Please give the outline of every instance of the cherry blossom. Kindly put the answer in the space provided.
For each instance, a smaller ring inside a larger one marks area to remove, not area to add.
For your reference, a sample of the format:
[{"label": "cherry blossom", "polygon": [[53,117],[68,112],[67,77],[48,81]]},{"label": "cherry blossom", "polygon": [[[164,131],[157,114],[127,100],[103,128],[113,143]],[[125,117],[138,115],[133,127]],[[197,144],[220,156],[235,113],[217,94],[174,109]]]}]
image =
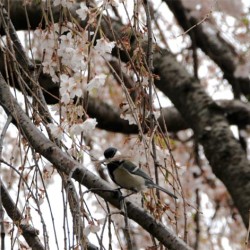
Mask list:
[{"label": "cherry blossom", "polygon": [[70,100],[70,95],[67,93],[63,93],[61,96],[61,102],[67,105],[68,104],[70,103],[71,99]]},{"label": "cherry blossom", "polygon": [[71,66],[75,71],[80,71],[78,70],[85,71],[87,67],[87,59],[86,61],[87,53],[87,46],[84,47],[80,45],[81,46],[78,46],[72,55],[70,62]]},{"label": "cherry blossom", "polygon": [[80,97],[82,96],[83,92],[81,86],[82,85],[78,82],[74,82],[70,87],[70,98],[74,98],[75,96]]},{"label": "cherry blossom", "polygon": [[93,223],[91,223],[85,227],[83,231],[83,233],[86,237],[87,236],[91,233],[97,233],[100,229],[100,225],[96,225]]},{"label": "cherry blossom", "polygon": [[76,12],[83,21],[84,21],[89,13],[89,9],[88,8],[84,2],[83,1],[80,5],[80,9],[76,10]]},{"label": "cherry blossom", "polygon": [[101,74],[96,76],[88,83],[87,88],[88,91],[92,91],[98,89],[102,86],[104,85],[105,81],[107,76],[105,74]]},{"label": "cherry blossom", "polygon": [[84,134],[89,135],[95,128],[97,124],[97,122],[95,118],[88,118],[88,119],[84,121],[83,126]]},{"label": "cherry blossom", "polygon": [[137,124],[135,120],[133,115],[129,113],[122,113],[120,116],[121,118],[128,121],[129,123],[129,125],[136,124]]},{"label": "cherry blossom", "polygon": [[69,32],[65,35],[60,36],[60,38],[61,44],[60,44],[62,48],[67,48],[72,46],[73,44],[72,34],[73,33]]},{"label": "cherry blossom", "polygon": [[96,44],[94,48],[96,52],[102,55],[106,53],[111,53],[113,48],[114,48],[115,44],[115,42],[110,42],[106,39],[104,38],[100,38],[102,39],[98,39]]},{"label": "cherry blossom", "polygon": [[71,135],[80,135],[82,132],[85,135],[90,135],[95,128],[97,124],[96,119],[88,118],[82,123],[73,124],[70,128],[69,131]]},{"label": "cherry blossom", "polygon": [[74,78],[67,76],[69,75],[63,74],[60,77],[61,82],[60,85],[60,94],[62,95],[66,93],[66,92],[70,92],[70,91],[72,87],[71,87],[74,83]]}]

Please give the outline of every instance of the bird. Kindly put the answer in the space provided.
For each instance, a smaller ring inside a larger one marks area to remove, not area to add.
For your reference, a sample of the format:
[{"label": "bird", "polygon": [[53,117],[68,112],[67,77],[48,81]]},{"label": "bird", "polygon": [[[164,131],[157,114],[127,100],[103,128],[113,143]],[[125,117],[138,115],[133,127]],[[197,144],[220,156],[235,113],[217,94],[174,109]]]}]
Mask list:
[{"label": "bird", "polygon": [[136,193],[141,191],[147,188],[155,188],[167,194],[173,198],[178,200],[177,196],[172,193],[164,188],[154,183],[152,179],[142,170],[132,162],[121,156],[116,156],[119,151],[113,147],[108,147],[104,152],[104,156],[106,160],[108,172],[112,181],[122,188],[128,189]]}]

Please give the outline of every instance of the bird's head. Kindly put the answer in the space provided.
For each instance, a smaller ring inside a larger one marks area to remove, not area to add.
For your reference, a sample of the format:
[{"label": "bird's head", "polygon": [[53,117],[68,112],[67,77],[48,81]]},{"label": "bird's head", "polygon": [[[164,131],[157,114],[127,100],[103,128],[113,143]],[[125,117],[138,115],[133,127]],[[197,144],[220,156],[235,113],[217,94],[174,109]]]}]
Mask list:
[{"label": "bird's head", "polygon": [[110,159],[114,157],[116,154],[118,150],[117,149],[113,147],[110,147],[108,148],[104,151],[104,155],[106,159]]}]

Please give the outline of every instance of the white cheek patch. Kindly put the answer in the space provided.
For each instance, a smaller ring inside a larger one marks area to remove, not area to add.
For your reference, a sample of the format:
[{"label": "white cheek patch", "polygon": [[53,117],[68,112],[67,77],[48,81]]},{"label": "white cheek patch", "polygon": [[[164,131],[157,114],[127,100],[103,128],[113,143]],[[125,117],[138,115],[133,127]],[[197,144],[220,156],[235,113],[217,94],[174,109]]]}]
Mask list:
[{"label": "white cheek patch", "polygon": [[140,191],[145,188],[145,181],[143,177],[136,175],[134,175],[130,173],[126,170],[122,168],[118,168],[113,172],[114,178],[115,179],[117,184],[124,188],[133,190]]}]

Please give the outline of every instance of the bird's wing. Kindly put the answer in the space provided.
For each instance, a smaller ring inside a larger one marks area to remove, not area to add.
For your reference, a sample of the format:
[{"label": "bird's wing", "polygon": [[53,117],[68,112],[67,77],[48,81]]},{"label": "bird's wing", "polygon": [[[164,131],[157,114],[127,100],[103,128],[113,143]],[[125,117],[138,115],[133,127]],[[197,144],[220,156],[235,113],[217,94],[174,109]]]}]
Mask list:
[{"label": "bird's wing", "polygon": [[149,177],[151,176],[149,176],[137,166],[131,162],[130,161],[126,161],[126,159],[123,163],[124,167],[129,170],[132,174],[140,176],[152,182],[152,179]]}]

